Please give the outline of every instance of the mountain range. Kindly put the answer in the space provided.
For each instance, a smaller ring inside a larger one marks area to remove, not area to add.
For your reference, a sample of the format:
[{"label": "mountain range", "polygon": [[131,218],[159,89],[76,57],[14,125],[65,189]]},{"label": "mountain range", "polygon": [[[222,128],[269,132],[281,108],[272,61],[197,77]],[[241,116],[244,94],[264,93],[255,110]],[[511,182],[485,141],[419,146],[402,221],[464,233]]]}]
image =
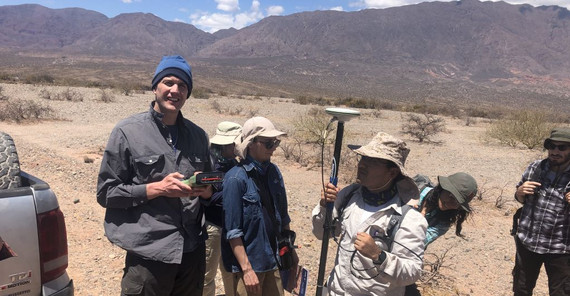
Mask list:
[{"label": "mountain range", "polygon": [[38,5],[0,6],[0,73],[15,73],[41,69],[55,75],[67,75],[72,67],[84,69],[76,75],[80,79],[104,81],[127,75],[147,80],[161,55],[181,54],[192,63],[197,81],[208,87],[280,95],[303,95],[370,98],[390,101],[468,105],[473,103],[492,107],[496,104],[533,106],[537,104],[555,110],[561,104],[567,105],[570,81],[570,13],[567,9],[556,6],[513,5],[502,2],[482,2],[475,0],[464,0],[452,2],[431,2],[385,9],[370,9],[352,12],[326,11],[303,12],[285,16],[271,16],[245,28],[224,30],[211,34],[186,23],[165,21],[151,14],[138,13],[124,14],[111,18],[97,12],[77,8],[51,9]]}]

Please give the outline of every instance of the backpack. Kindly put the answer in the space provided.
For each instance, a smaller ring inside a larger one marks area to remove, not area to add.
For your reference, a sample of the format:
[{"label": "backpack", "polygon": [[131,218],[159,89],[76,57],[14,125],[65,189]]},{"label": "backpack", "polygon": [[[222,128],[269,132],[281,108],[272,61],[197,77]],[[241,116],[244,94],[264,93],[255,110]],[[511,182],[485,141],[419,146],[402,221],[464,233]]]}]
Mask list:
[{"label": "backpack", "polygon": [[421,197],[425,196],[428,192],[436,186],[429,178],[429,177],[425,175],[417,174],[412,178],[418,188]]},{"label": "backpack", "polygon": [[[391,252],[394,239],[397,231],[400,227],[402,221],[405,216],[409,210],[413,208],[412,206],[406,204],[402,206],[402,215],[396,212],[391,216],[388,227],[386,231],[387,245],[388,248]],[[333,225],[331,228],[332,236],[336,242],[336,237],[334,236],[335,228],[334,226],[337,221],[342,224],[342,215],[344,210],[350,201],[355,192],[359,187],[355,184],[353,184],[348,187],[352,187],[348,193],[340,206],[337,211],[338,215],[333,221]]]}]

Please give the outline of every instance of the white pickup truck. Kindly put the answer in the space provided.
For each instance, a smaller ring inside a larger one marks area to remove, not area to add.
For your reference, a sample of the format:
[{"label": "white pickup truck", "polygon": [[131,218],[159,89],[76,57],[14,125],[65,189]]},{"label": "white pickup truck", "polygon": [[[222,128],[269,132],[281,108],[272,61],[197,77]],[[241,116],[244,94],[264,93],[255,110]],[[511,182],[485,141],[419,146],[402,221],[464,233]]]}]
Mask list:
[{"label": "white pickup truck", "polygon": [[56,196],[47,183],[20,170],[19,162],[15,146],[11,137],[0,131],[0,296],[32,295],[37,296],[68,296],[74,294],[73,282],[69,277],[66,271],[68,264],[67,234],[63,214],[60,210]]}]

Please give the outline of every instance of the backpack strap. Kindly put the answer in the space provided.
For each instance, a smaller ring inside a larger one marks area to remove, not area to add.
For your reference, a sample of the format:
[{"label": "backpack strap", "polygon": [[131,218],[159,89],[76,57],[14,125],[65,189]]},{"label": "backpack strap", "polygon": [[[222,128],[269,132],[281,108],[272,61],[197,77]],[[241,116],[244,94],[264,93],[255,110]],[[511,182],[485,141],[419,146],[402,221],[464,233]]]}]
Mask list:
[{"label": "backpack strap", "polygon": [[388,228],[386,232],[388,239],[389,237],[388,244],[388,248],[392,251],[393,244],[396,233],[400,227],[402,221],[405,216],[408,212],[409,210],[413,208],[411,205],[406,204],[402,206],[402,214],[400,214],[396,212],[391,216],[389,223]]},{"label": "backpack strap", "polygon": [[343,212],[346,207],[352,198],[354,194],[359,187],[357,184],[351,184],[351,185],[347,187],[348,192],[343,198],[340,205],[337,209],[337,215],[338,216],[333,219],[333,227],[336,222],[342,222],[342,220]]}]

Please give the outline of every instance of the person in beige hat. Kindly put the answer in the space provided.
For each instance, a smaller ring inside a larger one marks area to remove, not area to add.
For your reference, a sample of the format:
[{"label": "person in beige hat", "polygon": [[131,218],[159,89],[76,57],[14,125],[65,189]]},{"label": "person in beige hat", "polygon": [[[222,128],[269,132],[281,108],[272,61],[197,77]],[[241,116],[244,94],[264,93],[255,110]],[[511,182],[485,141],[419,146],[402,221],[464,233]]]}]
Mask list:
[{"label": "person in beige hat", "polygon": [[[427,222],[421,214],[408,204],[419,198],[418,188],[408,174],[404,166],[409,150],[403,141],[381,131],[367,145],[361,146],[348,145],[359,157],[356,182],[340,190],[332,184],[328,183],[319,203],[312,212],[313,232],[320,240],[323,236],[323,227],[326,210],[326,202],[334,202],[333,217],[335,236],[339,236],[339,246],[335,263],[327,282],[328,295],[363,295],[363,290],[368,295],[404,295],[406,286],[414,283],[421,275],[424,245]],[[397,216],[402,217],[400,227],[394,230],[390,226]],[[396,231],[392,241],[390,234],[391,230]]]},{"label": "person in beige hat", "polygon": [[[289,228],[291,219],[288,213],[286,191],[281,173],[276,165],[270,159],[280,143],[279,137],[287,134],[276,129],[271,121],[263,117],[252,117],[244,123],[242,134],[236,140],[236,152],[241,159],[240,163],[226,173],[223,184],[223,198],[224,220],[222,248],[222,256],[225,269],[233,273],[232,290],[226,290],[226,295],[267,295],[278,296],[284,294],[279,269],[286,270],[290,268],[287,264],[295,265],[298,261],[294,248],[282,254],[277,249],[279,239],[293,235]],[[292,257],[291,261],[282,259]]]},{"label": "person in beige hat", "polygon": [[545,265],[550,295],[570,295],[570,131],[570,127],[554,128],[549,137],[544,142],[544,147],[548,152],[548,158],[532,162],[525,171],[516,187],[515,199],[524,205],[517,211],[520,215],[518,222],[513,228],[516,250],[515,265],[513,271],[513,291],[515,296],[526,295],[532,295],[541,267]]},{"label": "person in beige hat", "polygon": [[[223,219],[223,189],[222,184],[216,184],[216,189],[209,201],[205,202],[206,206],[204,211],[206,222],[206,228],[208,235],[206,242],[206,270],[205,274],[203,296],[216,296],[216,276],[219,265],[225,290],[229,288],[231,284],[231,274],[224,269],[221,260],[221,238]],[[215,134],[210,140],[211,145],[210,149],[214,163],[215,171],[220,171],[225,173],[237,164],[235,152],[235,141],[242,131],[242,126],[238,123],[227,121],[222,121],[217,126]]]}]

